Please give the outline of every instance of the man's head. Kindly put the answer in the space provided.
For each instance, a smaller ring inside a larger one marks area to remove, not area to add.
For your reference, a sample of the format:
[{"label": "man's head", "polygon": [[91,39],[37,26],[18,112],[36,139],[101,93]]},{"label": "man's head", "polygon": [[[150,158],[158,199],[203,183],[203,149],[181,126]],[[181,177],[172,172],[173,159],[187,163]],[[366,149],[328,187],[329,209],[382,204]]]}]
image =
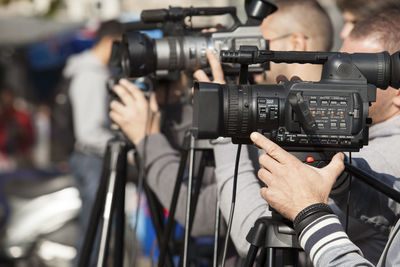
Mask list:
[{"label": "man's head", "polygon": [[97,41],[93,49],[95,53],[100,59],[104,64],[108,64],[109,59],[111,54],[112,46],[113,41],[120,40],[123,33],[123,28],[121,23],[115,20],[111,20],[102,22],[97,32]]},{"label": "man's head", "polygon": [[336,0],[337,4],[343,13],[343,17],[345,24],[341,32],[341,38],[344,39],[348,36],[354,27],[357,22],[368,19],[371,17],[376,15],[387,10],[396,9],[400,8],[400,0]]},{"label": "man's head", "polygon": [[[281,0],[277,2],[278,10],[274,13],[264,19],[260,27],[262,33],[264,38],[270,40],[270,49],[277,51],[329,51],[332,44],[332,36],[333,32],[331,22],[327,14],[315,0]],[[305,80],[319,80],[321,72],[321,66],[290,64],[277,64],[271,63],[271,69],[267,74],[266,83],[275,83],[275,77],[280,74],[287,76],[291,76],[296,75],[301,77]],[[256,77],[256,82],[261,83],[260,77]]]},{"label": "man's head", "polygon": [[[344,40],[341,51],[350,53],[361,52],[372,53],[386,51],[392,54],[400,49],[400,23],[398,19],[400,16],[400,9],[397,10],[385,11],[366,20],[357,23],[348,37]],[[376,102],[373,103],[369,110],[369,115],[372,119],[374,124],[387,120],[399,114],[400,114],[400,98],[399,91],[390,87],[385,90],[377,90]]]}]

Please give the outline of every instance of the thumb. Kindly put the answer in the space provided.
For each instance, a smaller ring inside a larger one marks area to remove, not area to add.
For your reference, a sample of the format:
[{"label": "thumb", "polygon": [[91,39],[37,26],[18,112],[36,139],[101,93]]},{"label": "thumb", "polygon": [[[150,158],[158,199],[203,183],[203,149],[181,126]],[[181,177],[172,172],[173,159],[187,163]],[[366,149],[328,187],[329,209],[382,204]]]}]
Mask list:
[{"label": "thumb", "polygon": [[332,183],[334,183],[339,175],[344,171],[344,157],[343,153],[337,153],[332,159],[330,163],[322,169],[328,173],[330,178],[332,179]]}]

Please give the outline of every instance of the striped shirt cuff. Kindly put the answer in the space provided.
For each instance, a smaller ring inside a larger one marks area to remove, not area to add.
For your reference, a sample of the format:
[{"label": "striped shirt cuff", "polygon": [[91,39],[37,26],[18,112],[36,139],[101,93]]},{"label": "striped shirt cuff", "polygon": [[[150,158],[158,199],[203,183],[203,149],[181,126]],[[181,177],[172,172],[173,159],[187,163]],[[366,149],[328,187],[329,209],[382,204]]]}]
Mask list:
[{"label": "striped shirt cuff", "polygon": [[320,217],[313,222],[304,228],[302,232],[299,237],[299,241],[301,246],[309,256],[315,266],[317,266],[321,256],[322,255],[331,249],[335,247],[340,247],[348,244],[352,244],[347,235],[343,230],[342,226],[337,216],[332,214],[331,214]]}]

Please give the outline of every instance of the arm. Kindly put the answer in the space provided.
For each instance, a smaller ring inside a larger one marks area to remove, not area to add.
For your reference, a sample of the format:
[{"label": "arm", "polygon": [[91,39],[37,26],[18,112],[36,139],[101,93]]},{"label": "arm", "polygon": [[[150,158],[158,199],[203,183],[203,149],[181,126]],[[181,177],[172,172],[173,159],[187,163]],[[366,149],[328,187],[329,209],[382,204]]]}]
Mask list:
[{"label": "arm", "polygon": [[[255,222],[259,217],[271,215],[268,209],[268,205],[259,194],[260,186],[255,174],[255,170],[249,153],[257,151],[251,151],[249,146],[243,146],[240,158],[237,187],[235,211],[233,218],[232,228],[230,236],[240,256],[246,257],[250,244],[247,242],[246,237],[250,230],[254,225]],[[233,145],[230,141],[214,145],[214,153],[216,168],[215,172],[218,188],[218,193],[220,200],[220,207],[223,217],[228,220],[232,198],[234,165],[237,149],[237,145]]]},{"label": "arm", "polygon": [[313,261],[314,265],[319,266],[373,266],[362,255],[359,249],[352,243],[344,232],[337,217],[330,212],[316,208],[313,213],[309,212],[316,203],[327,203],[330,191],[336,179],[344,169],[343,160],[344,156],[340,153],[335,155],[329,165],[320,169],[306,165],[271,141],[258,133],[252,133],[251,138],[254,143],[263,149],[266,153],[260,156],[259,160],[262,167],[258,173],[259,178],[268,186],[261,189],[262,196],[272,207],[288,219],[292,220],[299,237],[300,244]]},{"label": "arm", "polygon": [[374,266],[369,262],[363,258],[361,250],[350,241],[346,233],[344,232],[337,216],[332,214],[333,215],[326,215],[310,223],[302,232],[299,237],[299,241],[301,246],[310,257],[315,267],[316,266]]},{"label": "arm", "polygon": [[[119,85],[113,88],[123,103],[112,101],[111,106],[110,118],[118,124],[127,136],[136,146],[138,154],[143,157],[146,153],[144,165],[147,173],[146,181],[150,187],[156,194],[164,208],[169,209],[176,180],[180,161],[180,154],[178,150],[173,149],[165,136],[160,133],[160,115],[154,95],[152,95],[149,103],[138,88],[125,80],[121,80]],[[214,218],[216,202],[216,185],[210,185],[203,188],[200,194],[192,230],[193,236],[212,236],[214,231]],[[185,218],[187,187],[183,184],[181,187],[176,210],[175,219],[184,226]],[[146,132],[149,134],[145,145],[145,140]],[[146,131],[146,122],[150,121]],[[148,114],[150,104],[150,114]]]},{"label": "arm", "polygon": [[[173,192],[178,171],[180,159],[180,153],[172,148],[164,135],[160,134],[152,134],[148,136],[146,148],[143,141],[138,144],[136,148],[141,157],[146,152],[145,166],[147,174],[146,181],[150,187],[156,194],[164,208],[169,209],[171,204]],[[212,236],[214,232],[214,228],[216,201],[217,188],[215,184],[211,184],[206,186],[201,190],[193,223],[192,232],[192,236]],[[185,225],[187,187],[184,183],[181,187],[176,208],[175,218],[180,224]]]}]

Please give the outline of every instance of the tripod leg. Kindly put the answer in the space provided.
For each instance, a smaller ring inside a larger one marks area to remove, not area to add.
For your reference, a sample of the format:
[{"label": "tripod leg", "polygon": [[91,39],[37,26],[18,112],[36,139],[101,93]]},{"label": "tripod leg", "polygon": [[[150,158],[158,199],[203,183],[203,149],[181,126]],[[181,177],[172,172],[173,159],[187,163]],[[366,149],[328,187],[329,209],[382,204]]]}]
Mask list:
[{"label": "tripod leg", "polygon": [[188,184],[187,195],[186,210],[185,227],[184,238],[184,242],[183,257],[181,257],[181,259],[183,258],[183,265],[181,266],[188,266],[188,261],[187,256],[188,258],[189,236],[190,235],[189,230],[190,210],[191,206],[192,188],[192,184],[194,168],[194,151],[195,139],[193,135],[191,133],[190,138],[190,142],[189,163],[189,173]]},{"label": "tripod leg", "polygon": [[78,267],[84,267],[89,266],[90,259],[92,254],[93,246],[96,236],[97,231],[100,224],[101,218],[101,214],[103,210],[105,199],[105,194],[109,176],[110,144],[108,144],[105,155],[104,155],[102,172],[101,177],[100,183],[97,191],[95,201],[91,213],[90,218],[85,235],[84,242],[80,254],[78,263]]},{"label": "tripod leg", "polygon": [[221,213],[219,208],[220,204],[219,198],[218,200],[217,198],[216,207],[215,222],[214,241],[213,261],[213,267],[217,267],[218,265],[218,258],[219,242],[220,224],[220,217]]},{"label": "tripod leg", "polygon": [[111,144],[111,156],[110,160],[111,164],[110,177],[108,183],[108,190],[107,188],[105,203],[103,215],[103,223],[100,242],[100,246],[97,264],[97,267],[106,266],[107,255],[108,247],[111,225],[111,219],[113,211],[115,204],[115,191],[119,162],[123,151],[121,148],[122,143],[117,141]]},{"label": "tripod leg", "polygon": [[[143,184],[144,193],[145,192],[149,207],[151,217],[156,234],[157,238],[159,245],[162,239],[163,227],[163,220],[164,218],[163,209],[157,198],[145,182]],[[170,267],[174,266],[173,261],[171,255],[173,254],[169,252],[168,242],[167,244],[166,242],[166,247],[164,253],[164,261],[167,260],[162,266],[170,266]],[[161,254],[161,249],[160,252]]]},{"label": "tripod leg", "polygon": [[266,266],[271,267],[277,266],[276,265],[276,260],[275,262],[276,253],[276,249],[274,248],[266,248],[266,256],[267,262]]},{"label": "tripod leg", "polygon": [[124,258],[124,244],[125,222],[125,190],[127,174],[127,151],[123,151],[126,152],[120,155],[122,155],[118,169],[117,177],[116,181],[117,183],[115,189],[115,195],[116,199],[115,204],[116,213],[115,211],[115,236],[114,259],[114,266],[123,266]]},{"label": "tripod leg", "polygon": [[256,267],[261,267],[265,266],[266,256],[266,248],[261,248],[261,249],[257,262]]},{"label": "tripod leg", "polygon": [[183,146],[184,148],[181,157],[179,167],[175,184],[168,217],[165,229],[160,245],[160,252],[158,266],[160,267],[164,267],[165,263],[165,258],[173,227],[175,225],[174,220],[177,204],[181,186],[183,181],[184,173],[190,146],[190,140],[191,136],[186,134]]},{"label": "tripod leg", "polygon": [[199,172],[196,178],[195,188],[193,194],[193,198],[191,207],[190,212],[191,210],[189,221],[189,233],[191,233],[195,212],[196,212],[197,204],[204,175],[206,164],[207,166],[207,160],[209,156],[210,152],[211,151],[203,151],[202,154],[200,163]]}]

